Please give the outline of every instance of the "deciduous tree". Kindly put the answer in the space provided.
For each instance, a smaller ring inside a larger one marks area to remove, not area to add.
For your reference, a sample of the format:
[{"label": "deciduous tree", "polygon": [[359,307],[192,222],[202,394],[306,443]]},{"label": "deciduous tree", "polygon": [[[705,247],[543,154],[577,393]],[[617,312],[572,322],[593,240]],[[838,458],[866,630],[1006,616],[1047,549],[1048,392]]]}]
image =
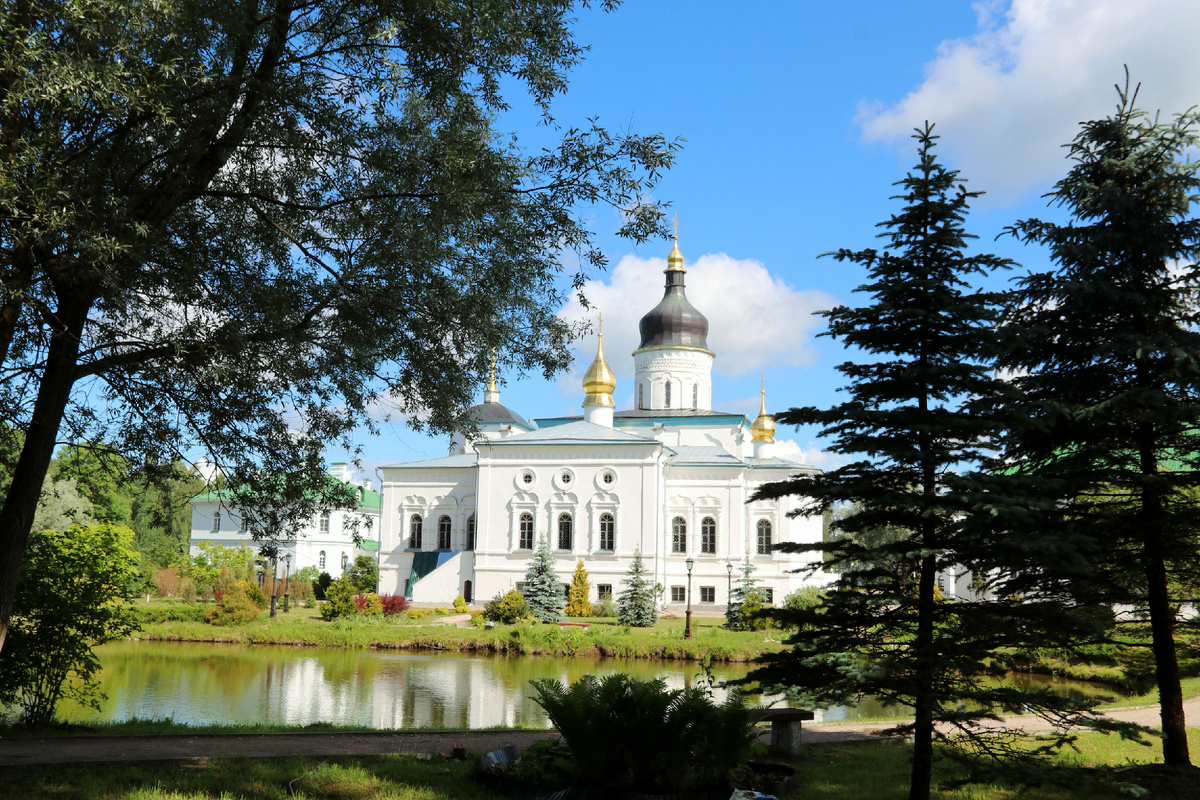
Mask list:
[{"label": "deciduous tree", "polygon": [[446,431],[457,426],[496,348],[503,366],[551,374],[567,365],[569,328],[554,314],[563,301],[562,263],[580,263],[574,285],[604,260],[583,220],[595,203],[620,209],[623,234],[640,240],[661,231],[661,212],[649,193],[677,146],[660,136],[612,135],[594,121],[564,130],[559,145],[530,153],[495,123],[508,104],[501,87],[524,87],[549,124],[551,102],[584,52],[569,29],[576,0],[310,0],[84,3],[48,0],[0,6],[0,417],[0,422],[24,434],[0,515],[0,649],[3,645],[26,539],[56,442],[105,441],[147,474],[170,466],[178,452],[202,447],[222,469],[254,535],[284,535],[320,507],[354,505],[351,490],[323,480],[322,453],[331,441],[354,448],[348,433],[392,411],[417,428]]}]

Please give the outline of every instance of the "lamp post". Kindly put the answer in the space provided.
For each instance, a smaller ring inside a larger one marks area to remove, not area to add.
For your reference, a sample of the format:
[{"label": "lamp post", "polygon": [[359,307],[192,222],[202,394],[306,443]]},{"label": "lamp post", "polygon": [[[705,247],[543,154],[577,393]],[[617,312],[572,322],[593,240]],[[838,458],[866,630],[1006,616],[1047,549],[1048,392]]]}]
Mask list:
[{"label": "lamp post", "polygon": [[727,560],[726,568],[727,566],[727,608],[732,605],[732,597],[731,578],[733,566],[731,562]]},{"label": "lamp post", "polygon": [[289,582],[291,554],[289,553],[284,556],[285,566],[285,587],[283,611],[285,613],[289,613],[289,606],[290,586]]},{"label": "lamp post", "polygon": [[273,556],[271,560],[272,572],[272,576],[269,618],[275,619],[277,615],[276,610],[276,594],[277,590],[276,585],[277,563],[277,558]]},{"label": "lamp post", "polygon": [[685,628],[684,639],[693,639],[692,626],[691,592],[692,584],[692,571],[694,564],[694,558],[688,557],[685,562],[688,574],[686,621]]}]

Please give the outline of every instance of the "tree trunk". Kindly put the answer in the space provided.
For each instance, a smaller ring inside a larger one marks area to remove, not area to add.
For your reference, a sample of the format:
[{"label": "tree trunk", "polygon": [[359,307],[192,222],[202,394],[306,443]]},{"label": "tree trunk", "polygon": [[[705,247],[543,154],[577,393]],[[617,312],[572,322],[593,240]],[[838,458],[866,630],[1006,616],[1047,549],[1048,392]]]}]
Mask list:
[{"label": "tree trunk", "polygon": [[1175,645],[1174,629],[1175,625],[1174,613],[1169,599],[1167,574],[1156,536],[1153,532],[1148,535],[1144,553],[1152,636],[1152,646],[1155,660],[1163,738],[1164,762],[1168,765],[1190,765],[1190,761],[1179,669]]},{"label": "tree trunk", "polygon": [[928,800],[930,796],[933,758],[933,716],[934,710],[933,673],[934,667],[933,638],[934,591],[936,576],[936,559],[931,555],[923,558],[921,562],[917,606],[917,635],[915,645],[915,676],[917,687],[914,706],[913,761],[911,774],[909,800]]},{"label": "tree trunk", "polygon": [[52,459],[59,429],[74,381],[82,331],[91,305],[89,293],[68,294],[60,303],[33,412],[8,493],[0,510],[0,651],[4,645],[12,612],[20,568],[45,477]]}]

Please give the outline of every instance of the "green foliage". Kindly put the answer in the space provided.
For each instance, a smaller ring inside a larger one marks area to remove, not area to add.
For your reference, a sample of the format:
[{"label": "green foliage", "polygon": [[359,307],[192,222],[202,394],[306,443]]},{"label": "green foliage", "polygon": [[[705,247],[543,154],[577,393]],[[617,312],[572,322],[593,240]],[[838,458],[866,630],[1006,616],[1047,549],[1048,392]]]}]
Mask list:
[{"label": "green foliage", "polygon": [[[354,599],[357,589],[350,581],[344,578],[340,578],[331,583],[325,593],[326,597],[325,601],[321,606],[321,615],[324,620],[330,621],[357,614],[357,607]],[[380,611],[382,615],[382,606]]]},{"label": "green foliage", "polygon": [[[250,594],[250,588],[258,589],[247,582],[239,581],[225,590],[216,604],[205,612],[204,620],[211,625],[220,626],[240,625],[255,620],[261,614],[263,607],[257,604]],[[261,589],[257,594],[262,595]]]},{"label": "green foliage", "polygon": [[568,590],[567,604],[564,612],[567,617],[588,617],[593,615],[593,608],[589,600],[590,594],[590,584],[587,571],[584,567],[583,560],[579,559]]},{"label": "green foliage", "polygon": [[384,616],[384,607],[380,596],[373,592],[370,592],[364,595],[355,595],[356,613],[363,616]]},{"label": "green foliage", "polygon": [[181,562],[180,573],[193,580],[199,592],[205,596],[214,597],[218,589],[225,583],[252,578],[255,574],[255,554],[248,546],[230,547],[203,542],[198,545],[198,551],[196,555],[184,558]]},{"label": "green foliage", "polygon": [[457,595],[453,601],[453,608],[456,614],[470,613],[470,609],[465,599],[462,595]]},{"label": "green foliage", "polygon": [[86,443],[79,446],[65,447],[59,451],[53,464],[54,481],[73,480],[80,491],[93,505],[92,517],[101,522],[128,524],[132,517],[132,502],[124,486],[128,475],[127,461],[111,446],[95,443]]},{"label": "green foliage", "polygon": [[95,522],[94,507],[91,501],[80,493],[74,479],[67,478],[57,481],[47,475],[38,504],[33,526],[33,530],[53,530],[65,533],[73,524],[85,525]]},{"label": "green foliage", "polygon": [[313,581],[313,593],[317,600],[325,600],[327,591],[333,580],[332,576],[326,572],[321,572],[319,576]]},{"label": "green foliage", "polygon": [[533,616],[543,622],[556,622],[563,618],[564,599],[562,585],[554,571],[554,561],[549,549],[547,537],[543,536],[535,550],[525,576],[525,584],[522,592]]},{"label": "green foliage", "polygon": [[269,604],[269,599],[265,592],[256,583],[246,580],[242,580],[234,583],[233,588],[240,587],[250,601],[260,609],[266,609]]},{"label": "green foliage", "polygon": [[347,570],[344,576],[360,593],[372,593],[377,590],[379,581],[379,569],[376,561],[372,556],[360,555]]},{"label": "green foliage", "polygon": [[726,626],[732,630],[761,630],[766,627],[767,621],[755,616],[763,607],[762,599],[756,587],[758,580],[752,576],[756,569],[747,556],[741,567],[741,575],[733,590],[726,612]]},{"label": "green foliage", "polygon": [[167,622],[204,622],[207,609],[204,605],[179,601],[173,601],[165,603],[134,603],[130,606],[139,625],[153,624]]},{"label": "green foliage", "polygon": [[1189,764],[1175,629],[1179,605],[1193,597],[1200,580],[1200,361],[1200,312],[1195,291],[1200,278],[1200,222],[1192,209],[1200,196],[1200,165],[1192,157],[1200,138],[1200,116],[1194,109],[1166,123],[1137,109],[1127,78],[1114,115],[1084,123],[1069,149],[1073,165],[1049,196],[1070,215],[1065,223],[1023,220],[1009,231],[1023,240],[1047,246],[1056,270],[1023,277],[1003,329],[1015,346],[1006,349],[999,366],[1014,375],[1015,393],[1006,400],[1013,422],[1006,432],[1003,464],[1015,501],[991,512],[1000,524],[1022,524],[1021,539],[1049,538],[1060,548],[1053,559],[1041,562],[1014,542],[1006,554],[1014,567],[1029,575],[1034,591],[1047,583],[1082,606],[1129,604],[1152,620],[1166,764]]},{"label": "green foliage", "polygon": [[48,530],[36,532],[30,539],[16,596],[15,613],[0,660],[0,703],[21,708],[20,721],[33,726],[51,723],[59,700],[65,697],[90,707],[99,708],[97,674],[100,665],[91,648],[102,643],[129,635],[139,627],[126,599],[138,578],[135,555],[132,550],[133,531],[126,527],[108,524],[91,524],[60,532]]},{"label": "green foliage", "polygon": [[707,686],[668,690],[663,679],[641,682],[619,673],[598,678],[589,674],[567,688],[557,680],[543,679],[531,681],[536,694],[534,700],[544,709],[571,749],[577,785],[621,791],[679,791],[685,788],[723,787],[729,773],[749,755],[753,739],[750,714],[736,690],[723,705],[714,704]]},{"label": "green foliage", "polygon": [[483,610],[483,615],[485,619],[506,624],[513,624],[520,620],[532,617],[532,613],[524,595],[515,589],[513,589],[503,595],[498,595],[486,603]]},{"label": "green foliage", "polygon": [[618,595],[617,604],[619,610],[618,617],[620,624],[635,627],[649,627],[657,624],[657,609],[655,603],[655,587],[646,576],[646,568],[639,548],[635,552],[626,576],[622,581],[624,587]]},{"label": "green foliage", "polygon": [[602,618],[611,618],[619,616],[619,609],[614,600],[610,597],[605,597],[599,603],[594,606],[593,611],[594,616]]},{"label": "green foliage", "polygon": [[802,586],[784,597],[783,608],[793,611],[805,611],[819,607],[824,600],[825,591],[815,586]]},{"label": "green foliage", "polygon": [[[949,569],[995,570],[1000,583],[1013,574],[994,561],[998,541],[966,524],[1001,485],[970,469],[991,455],[1007,421],[983,402],[1006,391],[992,364],[1001,346],[996,328],[1002,297],[969,284],[1008,263],[990,254],[968,254],[964,222],[972,197],[960,175],[937,162],[932,125],[917,131],[919,162],[898,185],[903,208],[882,224],[885,250],[835,251],[834,259],[864,266],[868,278],[855,292],[870,299],[865,305],[828,310],[829,332],[860,358],[837,367],[848,380],[846,400],[829,409],[794,408],[776,417],[781,424],[820,425],[845,465],[825,473],[801,475],[761,488],[752,499],[801,496],[800,511],[813,517],[855,502],[855,513],[830,519],[831,540],[813,546],[782,543],[780,551],[823,550],[842,579],[820,607],[772,612],[791,632],[790,649],[750,676],[768,686],[794,686],[821,704],[840,703],[865,694],[914,707],[914,721],[898,727],[914,737],[914,754],[909,791],[912,800],[930,796],[934,740],[960,750],[978,749],[993,758],[1030,759],[1064,742],[1063,737],[1045,741],[1042,750],[1023,750],[1004,737],[989,735],[983,723],[990,715],[1018,706],[1053,719],[1070,720],[1079,707],[1050,693],[999,687],[988,681],[991,658],[1011,647],[1074,635],[1072,610],[1052,601],[937,603],[936,576]],[[1038,558],[1055,559],[1037,540],[1022,540]],[[874,535],[899,530],[910,535]]]},{"label": "green foliage", "polygon": [[[178,447],[202,443],[227,470],[231,507],[245,511],[247,528],[260,537],[287,535],[322,506],[352,507],[352,491],[327,482],[320,454],[330,444],[350,445],[360,424],[374,429],[374,399],[386,390],[413,427],[446,432],[458,425],[493,351],[513,371],[553,374],[569,365],[571,328],[557,316],[573,281],[561,279],[564,250],[580,256],[576,285],[607,260],[587,222],[592,205],[621,209],[619,234],[640,242],[665,231],[653,189],[679,145],[659,135],[611,134],[596,123],[563,126],[559,145],[531,148],[493,125],[523,90],[542,119],[586,49],[573,39],[573,2],[384,3],[349,0],[334,7],[213,0],[205,3],[109,2],[101,13],[84,3],[51,3],[32,7],[25,22],[6,12],[6,30],[18,32],[4,51],[5,114],[0,115],[5,171],[0,187],[5,229],[0,246],[0,363],[9,380],[0,394],[0,422],[25,434],[0,515],[0,563],[10,563],[22,552],[55,443],[97,429],[138,469],[155,469]],[[0,591],[0,637],[8,620],[16,576],[6,571]],[[92,498],[102,520],[126,515],[98,484]],[[396,297],[421,298],[418,314]]]}]

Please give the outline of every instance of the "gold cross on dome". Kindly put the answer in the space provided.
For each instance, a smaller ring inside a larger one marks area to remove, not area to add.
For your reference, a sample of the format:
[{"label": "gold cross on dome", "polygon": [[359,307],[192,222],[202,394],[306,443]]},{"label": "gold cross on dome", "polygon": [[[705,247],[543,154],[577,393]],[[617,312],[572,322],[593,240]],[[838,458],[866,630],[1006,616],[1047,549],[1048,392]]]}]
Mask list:
[{"label": "gold cross on dome", "polygon": [[677,213],[673,215],[674,237],[677,241],[678,237],[678,218]]}]

